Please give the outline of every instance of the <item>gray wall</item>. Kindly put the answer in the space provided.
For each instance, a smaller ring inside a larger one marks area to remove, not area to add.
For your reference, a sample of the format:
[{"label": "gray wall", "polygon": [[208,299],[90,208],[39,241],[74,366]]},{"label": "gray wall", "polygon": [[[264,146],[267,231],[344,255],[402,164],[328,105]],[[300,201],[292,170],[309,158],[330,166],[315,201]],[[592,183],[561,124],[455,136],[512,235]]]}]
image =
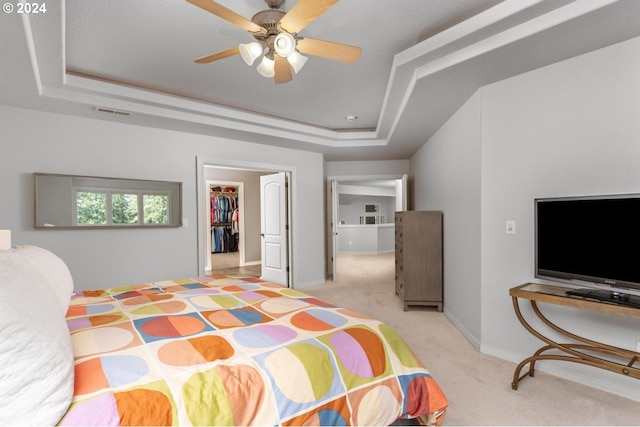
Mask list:
[{"label": "gray wall", "polygon": [[[640,37],[484,87],[470,99],[414,157],[411,162],[415,183],[416,206],[420,208],[444,208],[445,304],[448,315],[484,352],[517,362],[531,355],[542,343],[527,333],[516,319],[508,292],[510,288],[529,281],[539,281],[534,278],[533,199],[539,197],[640,192],[640,85]],[[554,306],[543,305],[542,309],[551,319],[567,329],[599,341],[633,350],[640,337],[637,319]],[[638,400],[640,396],[637,380],[589,367],[559,362],[540,362],[537,368]],[[512,236],[505,233],[505,220],[515,220],[517,233]],[[471,272],[457,271],[471,267]]]},{"label": "gray wall", "polygon": [[481,338],[481,244],[481,196],[480,177],[481,155],[481,98],[477,93],[465,104],[411,160],[410,180],[413,184],[410,199],[414,200],[414,210],[443,210],[444,262],[444,299],[445,309],[449,317],[470,341],[479,349]]},{"label": "gray wall", "polygon": [[[220,139],[215,137],[177,132],[0,106],[0,127],[2,134],[0,161],[0,228],[12,229],[13,245],[28,244],[44,247],[59,255],[69,266],[77,288],[94,289],[148,281],[197,276],[198,221],[196,182],[197,157],[290,166],[292,172],[293,285],[299,287],[324,282],[325,257],[323,231],[323,160],[321,154]],[[175,181],[183,183],[183,217],[188,221],[189,227],[162,229],[56,230],[33,228],[33,172],[55,173]]]}]

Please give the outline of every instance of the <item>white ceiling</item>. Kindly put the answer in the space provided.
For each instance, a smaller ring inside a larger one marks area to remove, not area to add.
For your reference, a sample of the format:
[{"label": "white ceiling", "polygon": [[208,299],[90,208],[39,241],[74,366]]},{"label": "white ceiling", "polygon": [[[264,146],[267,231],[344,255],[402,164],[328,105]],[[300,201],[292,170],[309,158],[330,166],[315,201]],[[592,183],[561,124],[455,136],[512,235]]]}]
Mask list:
[{"label": "white ceiling", "polygon": [[[47,13],[20,16],[15,13],[0,15],[0,103],[114,121],[164,128],[320,152],[329,160],[401,159],[409,157],[481,86],[640,35],[640,0],[342,0],[301,31],[300,35],[359,46],[363,49],[362,58],[353,65],[312,56],[291,82],[279,85],[257,74],[255,67],[248,67],[238,55],[207,64],[195,64],[193,59],[254,40],[251,34],[183,0],[70,0],[46,2]],[[258,11],[268,8],[262,0],[217,0],[221,4],[249,19]],[[96,106],[129,114],[96,113]],[[344,120],[347,115],[359,116],[355,123]],[[286,0],[285,12],[296,0]]]}]

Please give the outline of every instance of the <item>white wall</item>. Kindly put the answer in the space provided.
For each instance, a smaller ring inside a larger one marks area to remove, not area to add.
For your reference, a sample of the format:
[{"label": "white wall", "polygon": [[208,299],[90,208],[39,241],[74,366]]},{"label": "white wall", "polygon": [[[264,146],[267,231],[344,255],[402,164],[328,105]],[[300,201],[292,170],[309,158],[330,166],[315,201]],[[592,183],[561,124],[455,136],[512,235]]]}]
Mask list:
[{"label": "white wall", "polygon": [[374,176],[397,175],[407,174],[409,171],[409,160],[392,160],[390,161],[333,161],[325,163],[325,176]]},{"label": "white wall", "polygon": [[[394,223],[395,206],[396,197],[389,197],[362,195],[345,195],[340,193],[339,197],[338,216],[338,221],[344,221],[345,224],[360,224],[360,216],[379,216],[383,217],[381,223]],[[365,204],[374,204],[379,205],[379,212],[373,213],[365,213]]]},{"label": "white wall", "polygon": [[[628,41],[484,87],[470,99],[467,103],[412,160],[412,172],[416,177],[416,203],[421,208],[437,208],[439,203],[445,209],[445,306],[481,343],[481,351],[518,362],[528,356],[542,344],[526,332],[516,319],[508,292],[510,288],[534,280],[533,201],[536,197],[640,192],[640,38]],[[543,309],[551,319],[570,330],[596,340],[631,349],[640,338],[639,320],[543,304]],[[635,399],[640,400],[640,391],[637,380],[589,367],[560,362],[540,362],[537,368]],[[481,333],[459,310],[465,305],[457,301],[467,293],[475,299],[480,285],[481,308],[473,307],[475,320],[480,316]],[[445,145],[458,145],[470,127],[478,132],[476,115],[481,117],[480,146],[469,153]],[[481,263],[468,280],[452,282],[452,270],[467,268],[470,255]],[[465,217],[476,225],[471,227],[466,238],[450,222],[454,216]],[[505,220],[516,220],[517,235],[506,235]],[[452,285],[456,289],[457,299],[450,298]],[[467,215],[456,211],[466,208],[474,211]],[[452,167],[464,177],[453,177]],[[469,196],[474,203],[462,202]],[[482,238],[478,241],[477,224]],[[481,109],[473,107],[480,101]]]},{"label": "white wall", "polygon": [[361,225],[337,225],[338,239],[338,253],[366,253],[370,254],[391,252],[395,252],[395,229],[394,224],[370,225]]},{"label": "white wall", "polygon": [[[197,271],[196,157],[289,165],[296,171],[292,179],[293,281],[297,287],[324,282],[323,197],[323,160],[320,154],[220,139],[215,137],[177,132],[0,106],[0,127],[2,134],[0,160],[0,184],[1,188],[0,227],[12,229],[13,245],[32,244],[46,248],[57,254],[68,264],[78,288],[91,289],[122,285],[136,282],[195,276]],[[68,230],[37,230],[33,228],[33,172],[40,172],[177,181],[183,182],[183,217],[188,220],[189,228],[151,229]]]},{"label": "white wall", "polygon": [[443,210],[444,266],[444,298],[445,314],[476,347],[480,346],[481,336],[480,235],[480,208],[481,100],[480,94],[476,93],[459,110],[412,158],[410,180],[413,184],[413,190],[409,198],[414,200],[414,210]]}]

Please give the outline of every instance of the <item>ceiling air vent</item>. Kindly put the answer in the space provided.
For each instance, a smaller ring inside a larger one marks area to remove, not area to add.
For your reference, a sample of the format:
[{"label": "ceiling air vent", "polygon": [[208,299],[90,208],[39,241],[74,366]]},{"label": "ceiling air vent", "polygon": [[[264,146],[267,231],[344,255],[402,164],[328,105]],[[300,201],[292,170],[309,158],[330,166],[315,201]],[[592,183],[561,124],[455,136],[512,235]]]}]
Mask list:
[{"label": "ceiling air vent", "polygon": [[118,115],[128,116],[131,114],[128,112],[124,111],[120,111],[103,107],[94,107],[97,112],[113,114]]}]

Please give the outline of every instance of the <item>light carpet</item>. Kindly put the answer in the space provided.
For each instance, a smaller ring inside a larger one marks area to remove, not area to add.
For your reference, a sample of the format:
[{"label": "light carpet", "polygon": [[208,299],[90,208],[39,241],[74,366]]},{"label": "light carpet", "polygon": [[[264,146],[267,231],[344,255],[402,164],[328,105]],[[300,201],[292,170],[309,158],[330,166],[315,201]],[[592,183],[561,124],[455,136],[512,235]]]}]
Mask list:
[{"label": "light carpet", "polygon": [[341,254],[337,259],[337,281],[301,289],[302,291],[327,301],[374,317],[392,326],[407,342],[433,375],[447,395],[449,402],[445,425],[640,425],[640,403],[593,388],[538,371],[534,377],[524,379],[517,391],[511,389],[511,381],[516,364],[478,352],[443,314],[433,308],[417,307],[405,312],[394,290],[394,253],[379,255],[359,255]]}]

